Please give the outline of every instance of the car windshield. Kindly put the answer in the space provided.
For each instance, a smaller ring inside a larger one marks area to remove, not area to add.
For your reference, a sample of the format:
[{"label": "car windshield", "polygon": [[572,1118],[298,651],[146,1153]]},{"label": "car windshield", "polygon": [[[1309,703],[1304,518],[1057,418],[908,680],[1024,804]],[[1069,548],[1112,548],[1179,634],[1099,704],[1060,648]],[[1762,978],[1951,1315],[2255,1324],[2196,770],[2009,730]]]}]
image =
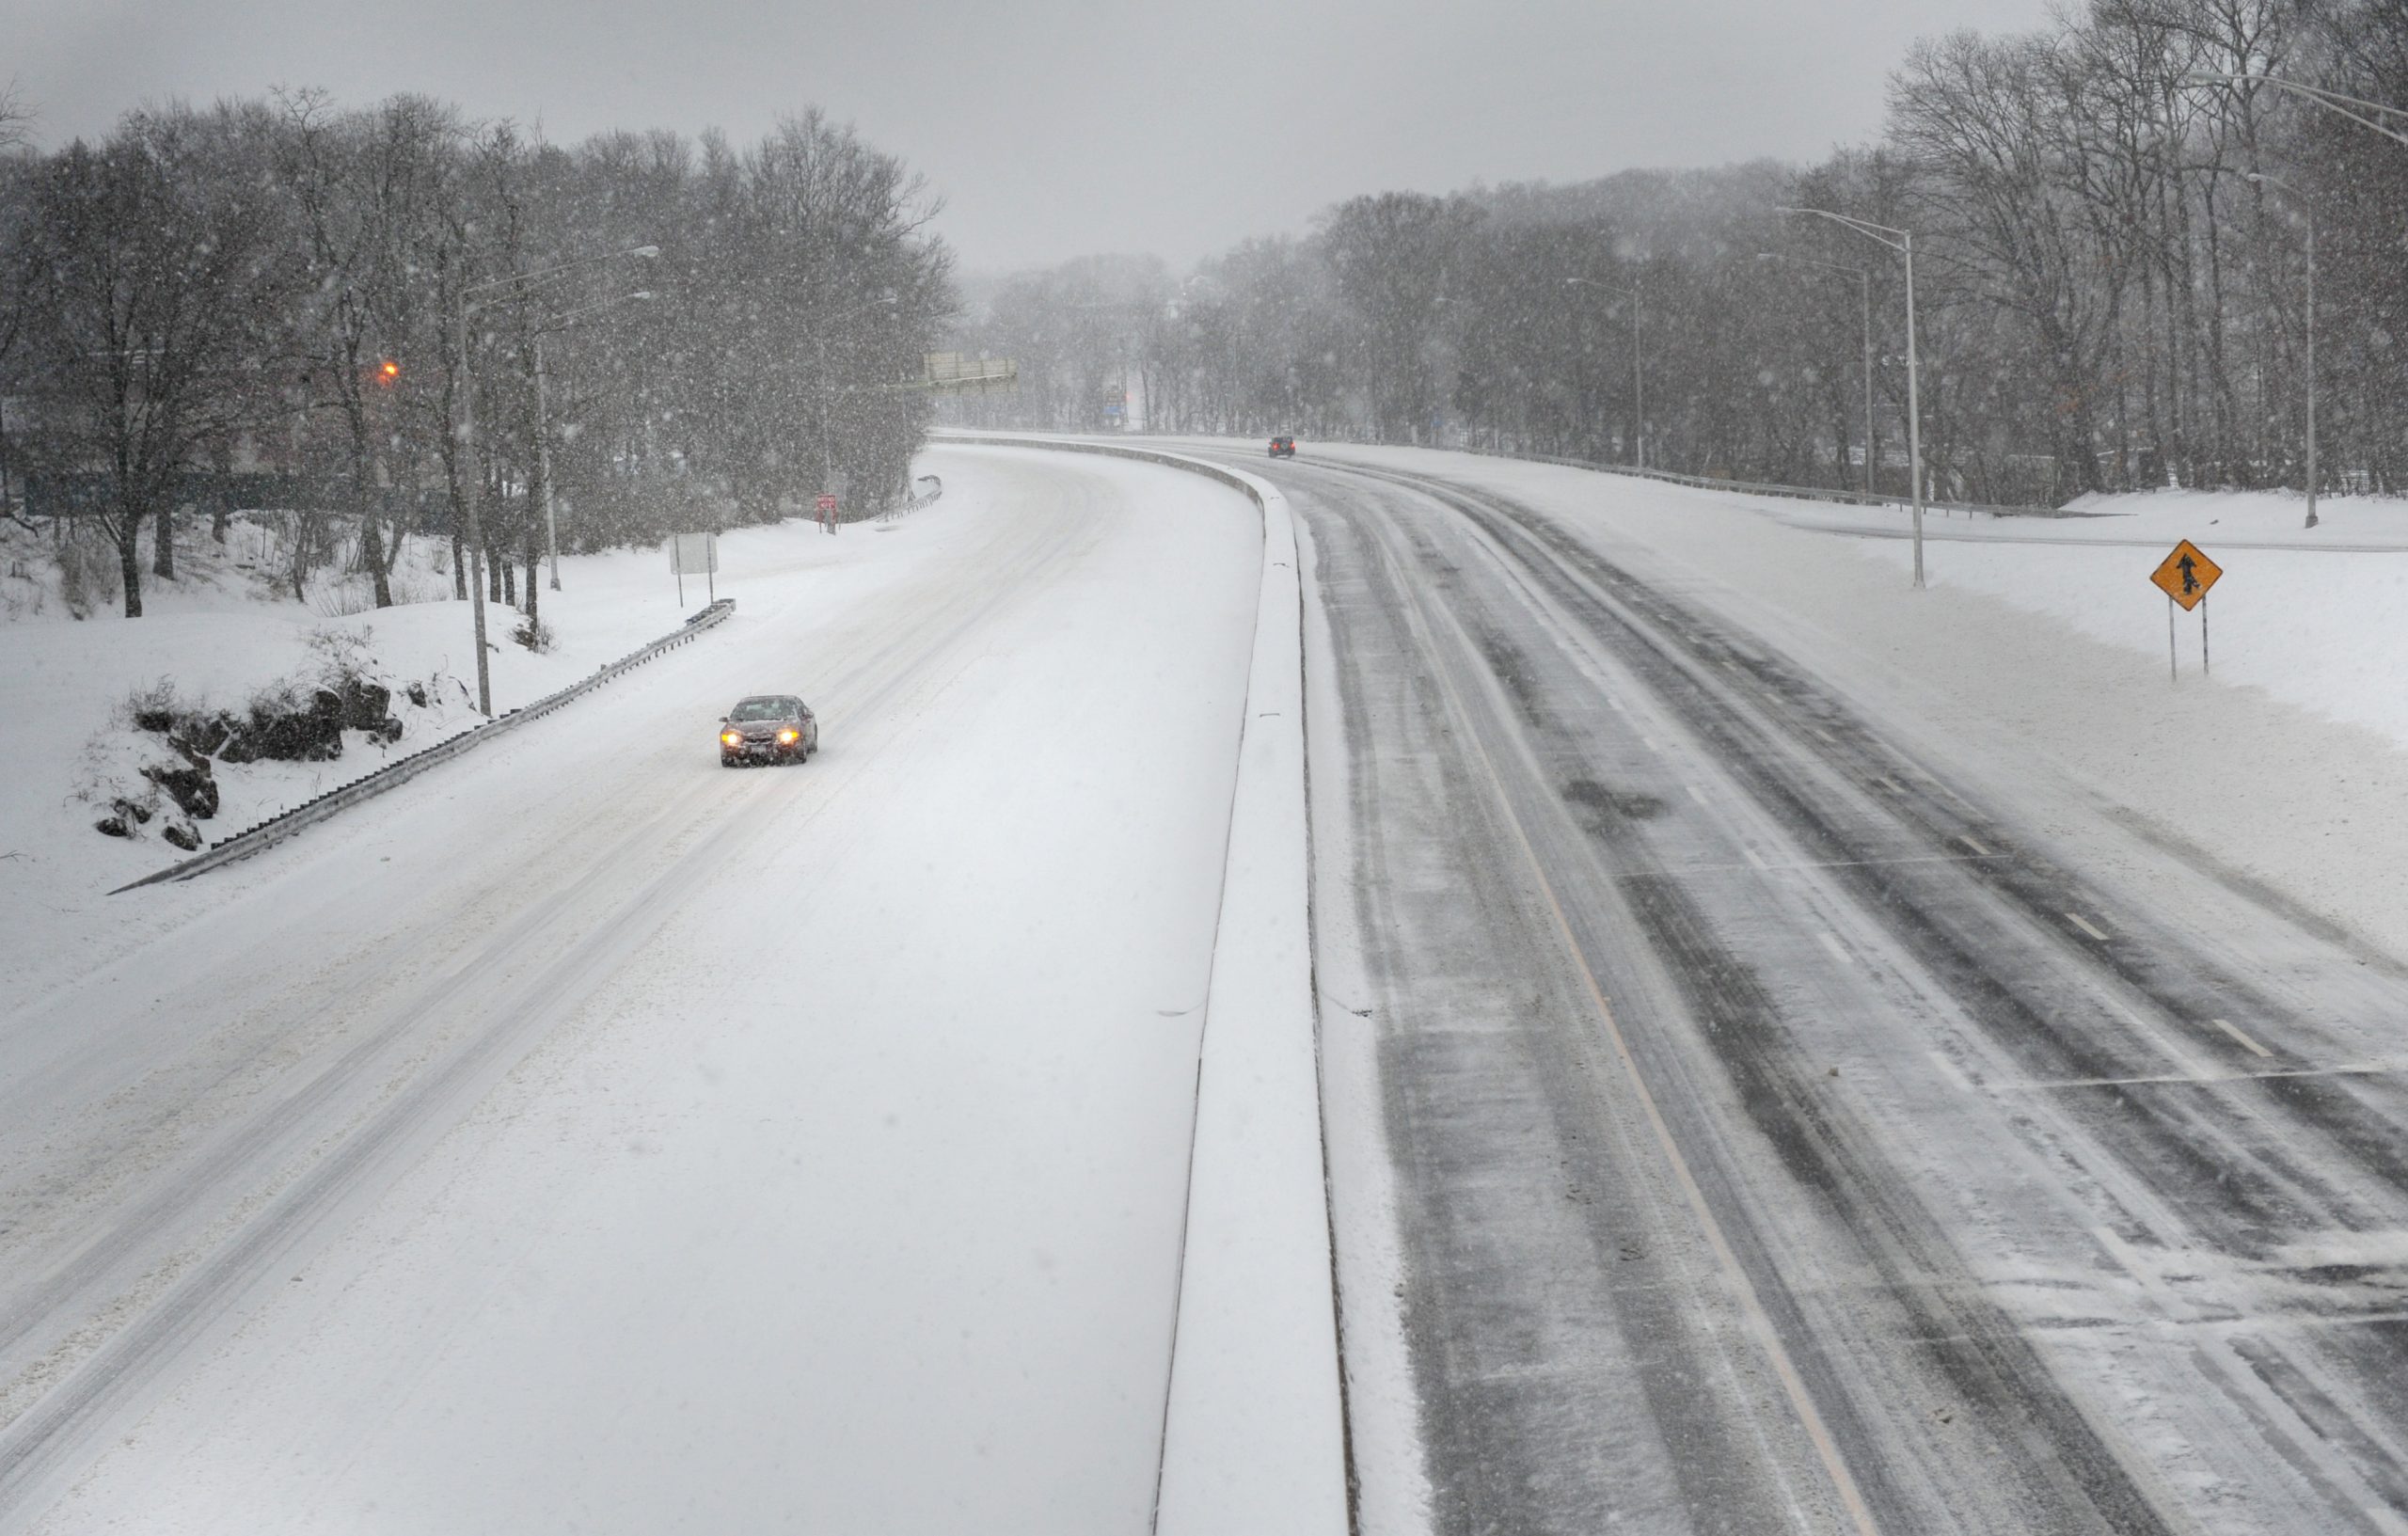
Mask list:
[{"label": "car windshield", "polygon": [[731,720],[741,722],[771,720],[790,718],[794,712],[787,701],[780,699],[751,699],[739,703],[730,714]]}]

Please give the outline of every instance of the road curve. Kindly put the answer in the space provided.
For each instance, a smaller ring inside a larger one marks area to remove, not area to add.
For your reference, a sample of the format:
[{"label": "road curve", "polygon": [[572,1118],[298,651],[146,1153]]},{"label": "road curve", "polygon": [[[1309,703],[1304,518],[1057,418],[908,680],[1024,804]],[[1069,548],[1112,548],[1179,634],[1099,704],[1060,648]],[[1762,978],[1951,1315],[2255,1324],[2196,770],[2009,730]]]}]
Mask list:
[{"label": "road curve", "polygon": [[[1169,1356],[1200,996],[1212,953],[1259,567],[1259,518],[1243,499],[1177,471],[983,450],[942,450],[948,497],[890,533],[857,526],[790,571],[729,569],[752,593],[723,630],[509,739],[210,880],[135,893],[162,927],[111,965],[0,1014],[0,1530],[291,1530],[1134,1528],[1150,1507]],[[720,768],[710,733],[728,700],[770,688],[806,692],[827,729],[810,766],[738,773]]]},{"label": "road curve", "polygon": [[1435,1529],[1550,1531],[2399,1531],[2408,1518],[2408,1093],[2369,1048],[2408,1007],[2408,975],[2166,840],[2147,846],[2109,816],[2000,791],[2014,771],[1967,775],[1786,657],[1665,562],[1463,480],[1384,468],[1229,457],[1279,483],[1307,527],[1339,720],[1314,719],[1315,774],[1343,773],[1347,864],[1318,875],[1316,907],[1342,907],[1372,993],[1380,1126],[1392,1159],[1402,1315]]}]

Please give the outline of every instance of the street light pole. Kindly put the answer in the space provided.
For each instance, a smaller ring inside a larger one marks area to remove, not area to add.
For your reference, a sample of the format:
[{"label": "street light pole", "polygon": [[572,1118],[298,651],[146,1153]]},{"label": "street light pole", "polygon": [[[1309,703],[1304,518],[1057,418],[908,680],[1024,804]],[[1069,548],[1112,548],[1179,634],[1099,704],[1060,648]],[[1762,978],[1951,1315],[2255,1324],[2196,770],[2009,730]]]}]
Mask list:
[{"label": "street light pole", "polygon": [[2299,203],[2306,216],[2305,369],[2305,528],[2317,528],[2318,470],[2316,418],[2318,385],[2316,371],[2316,323],[2317,221],[2313,205],[2290,184],[2274,176],[2255,172],[2245,175],[2248,181],[2278,189]]},{"label": "street light pole", "polygon": [[484,472],[477,467],[477,379],[468,354],[468,317],[487,306],[526,297],[525,285],[546,281],[565,272],[626,256],[656,257],[661,253],[658,245],[638,245],[604,256],[591,256],[530,272],[515,272],[460,289],[457,320],[460,346],[460,451],[467,455],[469,471],[475,483],[462,499],[468,534],[468,610],[474,615],[477,649],[477,714],[493,719],[493,673],[485,659],[484,525],[479,515],[485,492]]},{"label": "street light pole", "polygon": [[[2396,120],[2408,121],[2408,110],[2307,86],[2272,74],[2194,71],[2179,78],[2177,84],[2186,87],[2260,85],[2296,96],[2404,146],[2408,146],[2408,134],[2362,114],[2370,113]],[[2294,189],[2271,177],[2252,172],[2247,179],[2279,186],[2305,206],[2308,218],[2307,419],[2307,528],[2316,526],[2316,481],[2314,339],[2314,284],[2316,259],[2316,223],[2314,210]]]},{"label": "street light pole", "polygon": [[547,378],[544,361],[542,334],[538,332],[531,340],[536,396],[535,435],[538,474],[542,486],[547,545],[547,586],[554,593],[562,590],[559,577],[557,530],[553,482],[548,451]]},{"label": "street light pole", "polygon": [[1819,209],[1781,207],[1775,211],[1788,215],[1812,215],[1830,220],[1899,252],[1903,255],[1906,280],[1907,350],[1909,394],[1908,413],[1913,534],[1913,586],[1918,589],[1925,588],[1924,530],[1925,491],[1920,440],[1919,372],[1912,232]]},{"label": "street light pole", "polygon": [[463,293],[457,314],[457,338],[460,359],[459,395],[461,403],[461,428],[458,452],[467,460],[463,467],[471,482],[463,497],[467,553],[470,563],[468,586],[472,610],[479,712],[490,720],[492,713],[487,645],[482,530],[480,513],[484,479],[476,458],[473,409],[473,375],[469,361],[469,317],[475,308]]},{"label": "street light pole", "polygon": [[576,318],[623,302],[650,300],[654,295],[649,291],[637,291],[578,308],[551,317],[532,332],[531,347],[536,393],[535,436],[538,458],[538,472],[543,487],[543,507],[546,528],[549,590],[562,591],[558,566],[558,547],[553,480],[548,454],[547,375],[543,356],[543,337]]},{"label": "street light pole", "polygon": [[1876,451],[1875,413],[1874,353],[1870,315],[1870,269],[1862,269],[1859,271],[1862,317],[1863,375],[1865,414],[1864,471],[1863,477],[1865,493],[1869,498],[1875,494],[1875,457]]},{"label": "street light pole", "polygon": [[1758,261],[1789,261],[1855,276],[1860,279],[1862,318],[1864,419],[1864,490],[1869,499],[1874,493],[1875,414],[1874,354],[1870,316],[1870,269],[1778,252],[1760,252]]},{"label": "street light pole", "polygon": [[1566,285],[1596,288],[1626,298],[1632,306],[1634,391],[1634,431],[1632,447],[1635,467],[1646,468],[1645,444],[1646,433],[1644,413],[1641,294],[1636,286],[1627,288],[1576,277],[1566,279]]}]

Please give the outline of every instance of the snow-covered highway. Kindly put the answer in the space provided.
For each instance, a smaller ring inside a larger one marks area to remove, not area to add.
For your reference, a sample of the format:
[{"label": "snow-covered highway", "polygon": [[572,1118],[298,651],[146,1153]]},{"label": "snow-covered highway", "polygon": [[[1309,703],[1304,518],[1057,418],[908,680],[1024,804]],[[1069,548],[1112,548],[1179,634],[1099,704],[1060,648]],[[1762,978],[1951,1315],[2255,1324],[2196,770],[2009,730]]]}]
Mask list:
[{"label": "snow-covered highway", "polygon": [[[1243,499],[1191,475],[1108,462],[954,448],[930,453],[947,499],[891,532],[848,529],[869,558],[839,581],[753,572],[725,631],[286,847],[203,880],[134,894],[115,960],[12,956],[27,985],[0,1032],[0,1521],[6,1530],[1139,1530],[1154,1498],[1196,1069],[1258,584],[1259,517]],[[825,723],[824,752],[805,768],[722,771],[710,735],[728,701],[765,689],[803,692]]]},{"label": "snow-covered highway", "polygon": [[[1300,540],[1314,962],[1355,1522],[1361,1531],[2237,1532],[2408,1529],[2408,1404],[2398,1386],[2408,1269],[2407,890],[2397,750],[2253,689],[2164,683],[2162,661],[1945,584],[1910,594],[1887,548],[1782,523],[1714,493],[1422,451],[1330,448],[1268,466],[1253,444],[1159,443],[1260,476]],[[931,451],[948,497],[895,531],[848,530],[845,565],[761,563],[728,630],[260,860],[109,905],[122,958],[11,956],[29,990],[0,1036],[0,1530],[1145,1530],[1174,1386],[1199,1044],[1242,753],[1276,543],[1244,498],[1192,473],[1106,458],[957,443]],[[736,693],[792,687],[819,710],[827,751],[806,768],[723,772],[707,735]],[[1240,1508],[1256,1466],[1189,1447],[1177,1482]],[[1241,1065],[1224,1129],[1259,1154],[1272,1095]],[[1203,1422],[1278,1417],[1221,1369]]]},{"label": "snow-covered highway", "polygon": [[[2042,622],[1893,585],[1886,564],[1691,492],[1450,455],[1311,445],[1294,465],[1218,450],[1280,486],[1306,526],[1323,626],[1313,632],[1316,885],[1334,1167],[1359,1461],[1371,1529],[1701,1532],[2398,1530],[2408,1454],[2398,1325],[2408,1228],[2408,1101],[2398,1077],[2408,974],[2397,958],[2217,853],[2280,874],[2318,862],[2299,842],[2366,818],[2400,773],[2342,730],[2226,689],[2172,699]],[[2129,744],[2161,709],[2241,744],[2131,762]],[[2354,782],[2320,809],[2270,804],[2257,770]],[[1927,686],[1988,652],[1982,695],[1935,700]],[[1376,1387],[1402,1380],[1413,1412],[1386,1413]],[[2376,928],[2382,899],[2337,907]]]}]

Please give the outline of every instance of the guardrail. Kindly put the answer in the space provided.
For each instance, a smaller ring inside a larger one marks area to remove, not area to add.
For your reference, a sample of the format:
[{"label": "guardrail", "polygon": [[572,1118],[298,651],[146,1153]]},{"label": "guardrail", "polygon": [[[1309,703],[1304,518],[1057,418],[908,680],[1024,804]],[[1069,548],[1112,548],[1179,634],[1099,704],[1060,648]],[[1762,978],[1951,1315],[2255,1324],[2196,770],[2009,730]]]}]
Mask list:
[{"label": "guardrail", "polygon": [[[1768,483],[1755,483],[1652,469],[1555,455],[1513,453],[1469,446],[1460,451],[1512,461],[1543,463],[1693,487],[1762,496],[1905,509],[1912,506],[1911,497]],[[1925,509],[1948,515],[2004,517],[2088,518],[2109,515],[2042,507],[1925,500]]]},{"label": "guardrail", "polygon": [[426,770],[555,711],[570,702],[717,625],[734,612],[735,599],[719,599],[689,617],[680,629],[603,667],[585,679],[460,735],[394,761],[216,843],[207,850],[110,892],[114,895],[162,882],[184,880],[257,853],[338,814],[396,787]]},{"label": "guardrail", "polygon": [[899,502],[891,502],[879,513],[878,521],[890,524],[904,515],[923,509],[941,499],[943,492],[943,483],[940,476],[925,475],[914,478],[907,497]]},{"label": "guardrail", "polygon": [[[1755,483],[1639,467],[1565,456],[1518,452],[1468,446],[1451,451],[1513,462],[1542,463],[1698,488],[1762,496],[1905,509],[1912,505],[1910,497],[1770,483]],[[1925,500],[1925,509],[1945,515],[2072,519],[2108,516],[2115,515],[2044,507]],[[1069,446],[1064,439],[980,433],[967,429],[940,429],[935,435],[939,439],[1003,444],[1046,442],[1054,446]],[[1332,447],[1381,447],[1412,446],[1327,438]]]}]

